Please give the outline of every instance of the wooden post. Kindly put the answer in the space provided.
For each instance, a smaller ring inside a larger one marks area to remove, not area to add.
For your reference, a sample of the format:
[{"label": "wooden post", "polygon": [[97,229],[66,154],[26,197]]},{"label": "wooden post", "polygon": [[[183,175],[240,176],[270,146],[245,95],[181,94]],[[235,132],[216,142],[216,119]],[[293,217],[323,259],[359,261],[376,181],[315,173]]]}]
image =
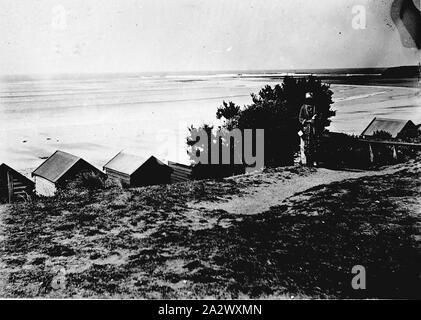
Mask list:
[{"label": "wooden post", "polygon": [[397,154],[396,147],[394,146],[392,146],[392,149],[393,159],[397,160],[398,156],[397,158]]},{"label": "wooden post", "polygon": [[298,134],[300,137],[300,161],[302,165],[306,165],[307,163],[306,155],[305,154],[305,142],[303,138],[303,134],[301,130]]},{"label": "wooden post", "polygon": [[374,163],[374,154],[373,152],[371,143],[369,143],[369,153],[370,163]]},{"label": "wooden post", "polygon": [[8,193],[8,198],[9,204],[12,203],[13,189],[13,178],[9,171],[7,171],[7,177]]}]

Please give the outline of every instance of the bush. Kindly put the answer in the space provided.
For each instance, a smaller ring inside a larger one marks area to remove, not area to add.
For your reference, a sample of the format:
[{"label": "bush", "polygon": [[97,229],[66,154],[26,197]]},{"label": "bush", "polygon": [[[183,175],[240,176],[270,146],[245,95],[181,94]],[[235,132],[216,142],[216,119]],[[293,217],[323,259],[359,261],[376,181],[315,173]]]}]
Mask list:
[{"label": "bush", "polygon": [[364,168],[369,166],[369,156],[368,145],[364,145],[358,142],[357,137],[340,133],[329,133],[321,137],[320,142],[320,148],[317,155],[320,162],[326,166],[336,168],[341,167]]},{"label": "bush", "polygon": [[[217,119],[223,120],[222,129],[228,130],[237,129],[242,131],[246,129],[264,129],[265,166],[273,167],[293,164],[295,151],[298,150],[299,140],[297,133],[302,129],[298,119],[301,106],[305,103],[305,93],[312,92],[315,107],[320,119],[318,131],[323,132],[325,128],[330,125],[330,118],[336,114],[331,109],[333,93],[328,85],[323,83],[317,78],[312,76],[307,78],[301,78],[285,77],[282,84],[272,87],[268,85],[262,88],[258,94],[251,94],[252,104],[241,107],[232,102],[223,102],[216,112]],[[187,140],[189,154],[193,154],[198,150],[203,149],[203,144],[194,140],[192,132],[196,130],[212,130],[212,126],[204,125],[197,129],[192,126],[190,132],[191,136]],[[211,138],[210,143],[215,143]]]},{"label": "bush", "polygon": [[388,141],[392,140],[392,136],[389,132],[381,130],[373,132],[373,136],[372,139],[375,140],[384,141]]},{"label": "bush", "polygon": [[[318,156],[321,163],[326,166],[334,168],[344,167],[365,169],[374,166],[384,165],[407,161],[407,160],[416,158],[420,153],[412,147],[396,147],[397,159],[393,158],[393,147],[388,145],[372,144],[371,146],[374,158],[374,163],[370,162],[369,144],[364,142],[359,141],[358,137],[350,135],[338,133],[328,133],[322,136]],[[376,139],[381,140],[392,140],[390,139],[384,139],[391,134],[386,135],[380,132],[380,133],[376,135]]]},{"label": "bush", "polygon": [[105,184],[105,188],[117,188],[122,189],[128,187],[126,186],[125,186],[121,180],[113,179],[109,179],[111,178],[107,179],[106,178]]},{"label": "bush", "polygon": [[103,175],[92,172],[83,172],[78,175],[74,181],[68,184],[68,187],[77,189],[80,188],[92,190],[99,189],[104,189],[106,185],[105,178]]}]

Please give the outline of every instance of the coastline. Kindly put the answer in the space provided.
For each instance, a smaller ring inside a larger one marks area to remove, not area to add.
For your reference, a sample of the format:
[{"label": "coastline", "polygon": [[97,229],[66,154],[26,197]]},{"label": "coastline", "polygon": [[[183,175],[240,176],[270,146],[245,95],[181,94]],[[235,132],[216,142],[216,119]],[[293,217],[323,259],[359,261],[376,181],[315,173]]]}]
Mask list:
[{"label": "coastline", "polygon": [[[59,149],[73,153],[85,158],[99,168],[116,153],[122,149],[131,150],[132,153],[154,155],[162,159],[186,163],[183,141],[176,141],[172,138],[179,133],[180,128],[205,122],[215,123],[215,110],[223,100],[232,100],[241,105],[250,103],[250,92],[256,92],[266,84],[273,85],[279,83],[280,79],[270,79],[265,76],[254,75],[254,79],[245,80],[237,77],[230,77],[180,83],[177,78],[163,81],[146,81],[132,78],[106,79],[99,85],[93,86],[91,80],[86,84],[73,81],[68,86],[66,81],[54,82],[44,82],[39,87],[37,82],[31,82],[31,90],[41,90],[43,97],[18,98],[3,96],[0,100],[0,113],[3,122],[0,130],[2,162],[8,163],[19,171],[27,175],[43,161],[42,159]],[[332,83],[331,88],[335,92],[333,108],[337,110],[337,115],[332,120],[331,131],[359,134],[374,116],[409,119],[421,124],[421,96],[418,88],[405,86],[364,84]],[[48,91],[55,87],[61,93],[58,97]],[[19,89],[15,85],[8,90],[25,90],[25,85]],[[150,89],[156,101],[150,102]],[[155,134],[159,127],[159,136]],[[95,93],[98,89],[102,94]]]}]

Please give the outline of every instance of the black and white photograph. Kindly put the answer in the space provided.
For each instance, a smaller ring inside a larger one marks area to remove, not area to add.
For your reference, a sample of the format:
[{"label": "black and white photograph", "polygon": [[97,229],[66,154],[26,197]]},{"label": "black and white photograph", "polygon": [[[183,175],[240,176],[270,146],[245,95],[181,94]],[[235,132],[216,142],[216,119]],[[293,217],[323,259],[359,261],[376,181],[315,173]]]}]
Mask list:
[{"label": "black and white photograph", "polygon": [[[216,315],[263,316],[264,301],[307,300],[421,300],[421,1],[415,0],[0,0],[0,300],[130,300],[155,301],[153,314],[170,318]],[[200,309],[189,305],[202,301]]]}]

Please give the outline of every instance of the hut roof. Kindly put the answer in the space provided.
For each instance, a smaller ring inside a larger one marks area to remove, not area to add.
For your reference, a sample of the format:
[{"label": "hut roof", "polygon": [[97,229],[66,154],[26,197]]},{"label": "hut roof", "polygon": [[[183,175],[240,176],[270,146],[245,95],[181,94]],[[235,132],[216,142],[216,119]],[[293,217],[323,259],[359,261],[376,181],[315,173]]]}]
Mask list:
[{"label": "hut roof", "polygon": [[14,175],[27,184],[33,186],[34,184],[34,182],[25,176],[9,166],[4,163],[0,164],[0,172],[4,170],[8,170],[12,171]]},{"label": "hut roof", "polygon": [[39,176],[48,180],[55,183],[68,171],[80,160],[84,160],[83,159],[74,155],[58,150],[54,153],[37,168],[33,171],[32,176]]},{"label": "hut roof", "polygon": [[109,162],[104,165],[104,169],[110,169],[124,174],[131,175],[135,172],[146,163],[154,162],[160,165],[166,166],[165,164],[153,156],[146,158],[131,154],[120,152],[113,158]]},{"label": "hut roof", "polygon": [[144,163],[146,159],[145,158],[130,154],[121,152],[120,152],[115,156],[108,162],[104,165],[104,169],[109,169],[117,171],[125,174],[130,175],[133,173]]},{"label": "hut roof", "polygon": [[371,122],[365,130],[363,131],[361,135],[366,136],[371,136],[377,131],[385,131],[391,134],[392,138],[396,138],[399,134],[403,130],[405,126],[409,124],[414,126],[414,124],[409,120],[392,119],[384,118],[379,118],[375,117]]}]

